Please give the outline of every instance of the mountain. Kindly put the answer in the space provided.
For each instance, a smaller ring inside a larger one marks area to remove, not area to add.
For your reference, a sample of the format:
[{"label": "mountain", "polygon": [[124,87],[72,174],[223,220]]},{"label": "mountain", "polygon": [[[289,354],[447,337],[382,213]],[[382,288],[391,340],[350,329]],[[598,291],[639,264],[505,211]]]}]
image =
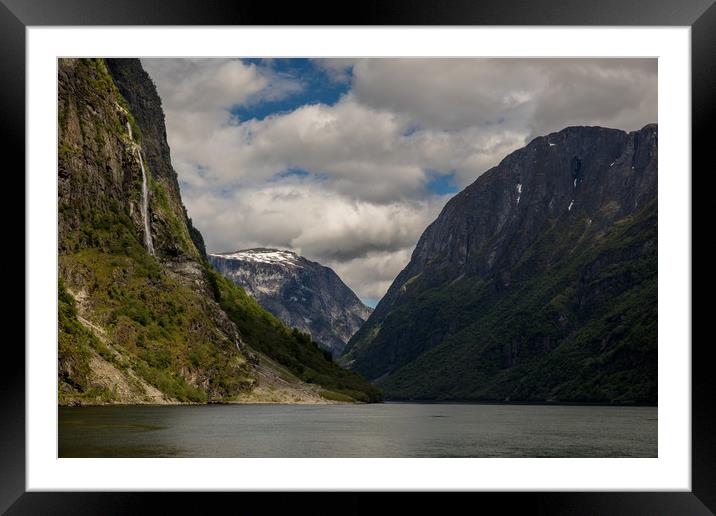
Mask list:
[{"label": "mountain", "polygon": [[285,250],[258,248],[226,253],[209,254],[208,260],[216,270],[241,287],[263,307],[289,326],[310,334],[313,339],[336,357],[340,355],[349,339],[367,319],[372,310],[363,304],[354,293],[338,276],[332,269]]},{"label": "mountain", "polygon": [[340,368],[309,336],[287,327],[261,307],[240,288],[217,273],[206,260],[202,235],[192,224],[182,202],[176,174],[172,166],[160,98],[152,81],[137,59],[60,59],[58,65],[58,247],[59,259],[58,312],[58,400],[60,404],[261,401],[300,402],[380,400],[380,392],[358,375]]},{"label": "mountain", "polygon": [[439,399],[657,403],[657,125],[649,125],[632,133],[597,127],[572,127],[532,140],[527,146],[512,153],[453,198],[422,235],[406,268],[399,274],[366,323],[351,339],[341,362],[376,382],[388,397],[402,399]]}]

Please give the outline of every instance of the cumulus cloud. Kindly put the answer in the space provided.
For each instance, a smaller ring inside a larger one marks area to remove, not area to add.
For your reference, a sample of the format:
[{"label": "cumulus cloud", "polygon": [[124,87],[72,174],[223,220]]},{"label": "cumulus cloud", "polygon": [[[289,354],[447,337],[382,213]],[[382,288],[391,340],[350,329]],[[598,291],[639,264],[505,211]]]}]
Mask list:
[{"label": "cumulus cloud", "polygon": [[372,251],[364,255],[345,262],[336,262],[331,266],[348,285],[359,285],[360,296],[364,299],[372,299],[377,300],[381,298],[387,290],[398,273],[408,264],[412,251],[412,247],[407,247],[394,252],[386,251]]},{"label": "cumulus cloud", "polygon": [[516,131],[528,131],[531,137],[559,130],[568,125],[600,124],[634,130],[656,120],[657,64],[656,59],[364,59],[353,65],[353,89],[358,100],[365,105],[402,114],[422,127],[438,127],[449,130],[480,127],[490,130],[504,126]]},{"label": "cumulus cloud", "polygon": [[282,76],[269,67],[246,64],[239,59],[214,59],[206,58],[194,59],[190,58],[178,59],[147,58],[142,60],[143,65],[150,75],[160,82],[161,95],[163,103],[176,113],[210,114],[228,110],[234,106],[264,100],[274,100],[300,90],[302,86],[299,81]]},{"label": "cumulus cloud", "polygon": [[344,83],[351,81],[351,71],[353,67],[358,60],[353,58],[338,58],[314,59],[314,65],[325,71],[329,79],[334,82]]},{"label": "cumulus cloud", "polygon": [[[169,141],[187,209],[213,252],[258,246],[288,248],[332,267],[361,298],[380,298],[400,270],[407,264],[418,237],[450,197],[430,190],[430,178],[448,174],[460,189],[535,136],[573,125],[600,125],[633,130],[656,120],[657,60],[625,59],[323,59],[312,62],[326,84],[340,85],[345,91],[335,102],[289,102],[293,95],[298,99],[308,83],[271,62],[249,63],[236,59],[146,59],[143,64],[156,83],[165,109]],[[280,106],[263,117],[235,116],[236,107],[250,108],[257,105]]]},{"label": "cumulus cloud", "polygon": [[272,247],[291,250],[334,269],[361,297],[380,298],[393,278],[407,264],[413,248],[425,227],[433,220],[445,201],[437,195],[417,201],[378,204],[359,200],[325,189],[319,181],[298,179],[288,181],[237,189],[227,195],[210,191],[190,190],[184,199],[194,220],[200,220],[213,231],[204,231],[207,247],[212,250],[221,252],[254,247]]}]

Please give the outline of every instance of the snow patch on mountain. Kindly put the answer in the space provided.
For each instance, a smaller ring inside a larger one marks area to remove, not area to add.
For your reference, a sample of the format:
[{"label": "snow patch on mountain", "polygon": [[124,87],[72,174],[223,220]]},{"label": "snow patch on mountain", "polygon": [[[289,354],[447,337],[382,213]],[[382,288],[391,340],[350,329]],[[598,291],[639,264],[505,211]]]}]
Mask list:
[{"label": "snow patch on mountain", "polygon": [[252,262],[272,264],[283,264],[291,266],[298,266],[298,256],[294,253],[289,251],[281,250],[253,249],[238,251],[231,253],[218,253],[210,255],[226,259],[240,260]]},{"label": "snow patch on mountain", "polygon": [[288,325],[310,334],[315,341],[337,357],[343,351],[345,344],[367,318],[372,310],[363,304],[330,268],[304,258],[289,250],[257,248],[224,253],[209,253],[209,262],[226,277],[241,287],[263,307]]}]

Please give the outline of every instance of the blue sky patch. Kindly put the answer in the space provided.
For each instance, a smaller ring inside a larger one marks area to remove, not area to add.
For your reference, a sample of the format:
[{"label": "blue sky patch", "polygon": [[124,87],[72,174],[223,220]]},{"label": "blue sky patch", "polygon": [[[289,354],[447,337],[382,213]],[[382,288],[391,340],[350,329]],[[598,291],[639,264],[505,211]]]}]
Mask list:
[{"label": "blue sky patch", "polygon": [[362,302],[367,306],[371,308],[375,308],[377,305],[379,301],[379,299],[373,298],[362,298]]},{"label": "blue sky patch", "polygon": [[419,126],[415,125],[411,125],[403,132],[402,136],[407,138],[411,136],[417,132],[420,128]]},{"label": "blue sky patch", "polygon": [[270,67],[274,73],[301,84],[301,90],[290,93],[284,97],[276,100],[263,100],[259,102],[236,106],[231,109],[231,114],[241,121],[252,120],[250,119],[262,120],[271,115],[290,112],[305,105],[318,104],[334,105],[351,87],[350,81],[340,82],[332,81],[326,71],[319,67],[309,59],[273,59],[269,60],[257,59],[242,59],[243,62],[248,64],[252,63],[259,67]]},{"label": "blue sky patch", "polygon": [[300,167],[291,167],[276,174],[271,178],[266,181],[269,182],[277,182],[285,179],[289,179],[293,178],[301,181],[305,180],[309,180],[313,182],[322,182],[328,180],[329,176],[322,172],[313,172]]},{"label": "blue sky patch", "polygon": [[455,182],[455,170],[448,173],[440,173],[436,171],[428,171],[428,181],[426,184],[426,189],[431,193],[437,195],[445,195],[457,193],[460,189]]},{"label": "blue sky patch", "polygon": [[296,167],[292,167],[283,172],[277,174],[277,178],[283,178],[295,176],[296,177],[304,177],[310,175],[308,171],[304,169]]}]

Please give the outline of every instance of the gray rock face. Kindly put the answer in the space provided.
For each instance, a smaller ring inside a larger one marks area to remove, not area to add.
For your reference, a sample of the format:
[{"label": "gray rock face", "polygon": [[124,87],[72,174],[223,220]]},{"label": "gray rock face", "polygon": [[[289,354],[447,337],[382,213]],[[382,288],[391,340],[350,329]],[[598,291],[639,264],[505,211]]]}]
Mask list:
[{"label": "gray rock face", "polygon": [[363,304],[333,270],[289,251],[263,248],[256,248],[229,253],[209,254],[209,260],[215,269],[244,289],[263,307],[288,325],[310,334],[312,338],[336,357],[342,353],[346,343],[373,311]]},{"label": "gray rock face", "polygon": [[[656,289],[657,126],[652,124],[633,132],[596,127],[571,127],[536,139],[508,156],[451,199],[421,237],[408,265],[397,277],[368,320],[350,341],[340,361],[376,381],[389,397],[436,399],[565,399],[588,401],[655,399]],[[644,324],[638,351],[629,324]],[[640,378],[630,383],[619,380],[630,375]],[[639,393],[627,389],[638,385]],[[609,312],[619,306],[619,315]],[[601,370],[592,366],[600,360]]]},{"label": "gray rock face", "polygon": [[651,125],[632,133],[596,127],[572,127],[534,140],[524,148],[513,153],[453,198],[421,237],[410,263],[401,275],[407,279],[427,268],[438,275],[468,273],[484,275],[511,269],[530,245],[557,220],[589,214],[590,226],[603,228],[631,213],[646,202],[656,197],[656,125]]}]

